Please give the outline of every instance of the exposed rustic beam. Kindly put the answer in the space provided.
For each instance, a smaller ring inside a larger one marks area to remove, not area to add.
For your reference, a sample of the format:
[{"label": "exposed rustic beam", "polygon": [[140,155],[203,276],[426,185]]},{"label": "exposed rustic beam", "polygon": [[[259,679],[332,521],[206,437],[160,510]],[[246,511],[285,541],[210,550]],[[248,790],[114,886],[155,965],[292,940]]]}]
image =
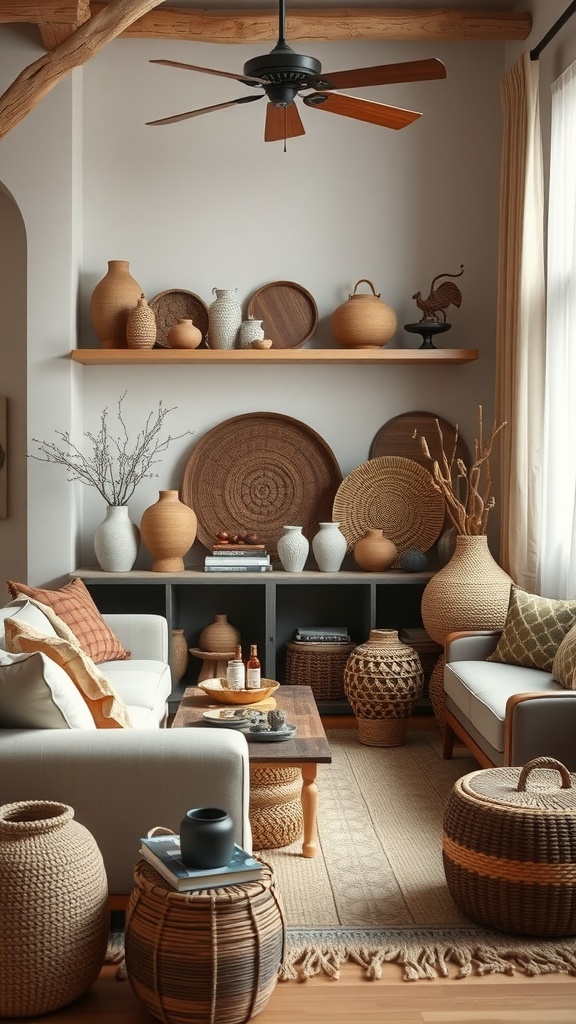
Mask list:
[{"label": "exposed rustic beam", "polygon": [[[524,40],[532,30],[530,13],[433,9],[346,8],[334,9],[298,9],[286,14],[286,34],[289,41],[403,40],[448,41],[476,40],[497,41]],[[210,43],[255,43],[276,40],[278,33],[278,16],[274,10],[241,10],[215,11],[174,8],[157,8],[132,23],[124,32],[125,36],[183,40]],[[91,3],[93,13],[107,7],[101,3]]]},{"label": "exposed rustic beam", "polygon": [[54,22],[60,24],[76,24],[85,21],[90,15],[90,0],[0,0],[0,23],[13,23],[20,22],[34,24],[42,22]]},{"label": "exposed rustic beam", "polygon": [[71,36],[59,44],[49,53],[45,54],[25,69],[0,98],[0,139],[4,137],[10,129],[20,122],[59,81],[74,68],[80,66],[103,47],[128,28],[132,21],[141,16],[158,4],[161,0],[112,0],[107,6],[75,30]]}]

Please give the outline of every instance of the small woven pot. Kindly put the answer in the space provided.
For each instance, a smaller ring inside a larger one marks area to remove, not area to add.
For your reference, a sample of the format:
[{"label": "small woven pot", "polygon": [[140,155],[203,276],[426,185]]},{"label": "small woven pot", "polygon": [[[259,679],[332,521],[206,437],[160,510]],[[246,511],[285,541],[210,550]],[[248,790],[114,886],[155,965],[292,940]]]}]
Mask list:
[{"label": "small woven pot", "polygon": [[241,641],[241,634],[239,629],[228,622],[226,614],[215,614],[213,622],[203,628],[199,636],[198,647],[203,651],[211,653],[226,652],[234,651],[236,647]]},{"label": "small woven pot", "polygon": [[303,817],[300,797],[302,785],[302,776],[299,768],[291,767],[263,766],[252,765],[250,769],[250,804],[249,813],[254,849],[274,849],[289,845],[300,837],[303,831]]},{"label": "small woven pot", "polygon": [[358,738],[363,744],[381,746],[397,746],[406,742],[407,720],[423,692],[424,678],[419,656],[411,647],[399,641],[397,630],[371,630],[369,641],[355,648],[349,657],[344,672],[344,690],[358,722]]},{"label": "small woven pot", "polygon": [[74,810],[67,805],[51,801],[24,801],[0,806],[0,915],[2,934],[0,945],[0,1017],[24,1017],[49,1013],[73,1001],[89,988],[98,976],[105,959],[109,927],[107,879],[101,854],[94,838],[84,826],[74,820]]},{"label": "small woven pot", "polygon": [[571,775],[559,761],[543,757],[531,761],[523,768],[493,768],[470,773],[457,781],[447,802],[444,817],[443,860],[448,886],[453,899],[467,916],[483,925],[509,933],[550,938],[576,935],[576,775]]},{"label": "small woven pot", "polygon": [[[345,348],[380,348],[390,341],[397,329],[397,316],[392,308],[380,300],[380,294],[375,292],[373,283],[365,278],[356,283],[347,301],[337,308],[331,317],[331,327],[334,338]],[[363,282],[370,286],[372,294],[357,294],[356,290]]]},{"label": "small woven pot", "polygon": [[276,985],[284,948],[285,932],[283,908],[269,868],[260,880],[232,886],[180,893],[170,887],[147,862],[139,860],[135,868],[135,885],[127,907],[125,937],[126,971],[133,990],[148,1012],[166,1024],[206,1024],[210,1021],[243,1024],[264,1009]]},{"label": "small woven pot", "polygon": [[148,304],[144,294],[140,295],[136,305],[128,314],[126,328],[126,340],[128,348],[143,349],[149,349],[153,347],[156,341],[157,330],[155,314]]}]

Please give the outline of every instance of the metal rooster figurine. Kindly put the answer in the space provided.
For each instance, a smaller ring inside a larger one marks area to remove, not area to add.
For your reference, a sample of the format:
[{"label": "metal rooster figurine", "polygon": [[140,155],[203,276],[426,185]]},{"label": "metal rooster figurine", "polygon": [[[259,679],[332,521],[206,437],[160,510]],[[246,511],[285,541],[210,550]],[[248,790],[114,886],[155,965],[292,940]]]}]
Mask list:
[{"label": "metal rooster figurine", "polygon": [[[456,278],[463,274],[464,266],[461,265],[459,274],[440,274],[434,278],[430,287],[430,293],[426,299],[422,299],[420,290],[412,296],[418,307],[424,314],[419,322],[446,323],[446,310],[451,304],[459,308],[463,297],[458,287],[451,281],[445,281],[435,290],[434,284],[442,277]],[[441,320],[437,313],[441,313]]]}]

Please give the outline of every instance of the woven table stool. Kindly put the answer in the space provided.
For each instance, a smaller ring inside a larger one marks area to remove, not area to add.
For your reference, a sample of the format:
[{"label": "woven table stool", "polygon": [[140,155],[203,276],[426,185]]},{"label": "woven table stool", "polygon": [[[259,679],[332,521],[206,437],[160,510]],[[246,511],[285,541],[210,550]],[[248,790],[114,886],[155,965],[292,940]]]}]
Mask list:
[{"label": "woven table stool", "polygon": [[253,845],[254,849],[266,850],[287,846],[299,839],[303,832],[303,819],[301,801],[302,778],[300,769],[296,767],[266,766],[251,765],[250,770],[251,775],[249,817],[252,830]]},{"label": "woven table stool", "polygon": [[443,860],[449,891],[455,902],[467,916],[483,925],[509,933],[546,938],[576,935],[576,778],[558,760],[542,757],[531,761],[523,768],[493,768],[473,772],[457,781],[447,802],[444,817]]},{"label": "woven table stool", "polygon": [[143,859],[135,867],[135,886],[131,894],[126,913],[125,944],[126,972],[135,994],[150,1013],[166,1024],[243,1024],[264,1009],[276,985],[284,951],[285,935],[284,912],[269,867],[258,881],[188,892],[177,892]]},{"label": "woven table stool", "polygon": [[348,657],[356,647],[354,643],[333,644],[329,643],[321,643],[317,644],[299,641],[287,642],[286,684],[310,686],[316,700],[334,700],[344,698],[344,671]]}]

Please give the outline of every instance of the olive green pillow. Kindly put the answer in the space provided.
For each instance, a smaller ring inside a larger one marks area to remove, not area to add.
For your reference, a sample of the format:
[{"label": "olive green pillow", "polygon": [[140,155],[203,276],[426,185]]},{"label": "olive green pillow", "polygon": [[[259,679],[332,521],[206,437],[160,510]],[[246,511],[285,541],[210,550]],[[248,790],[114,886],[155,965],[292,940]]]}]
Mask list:
[{"label": "olive green pillow", "polygon": [[495,650],[487,660],[551,671],[556,653],[565,636],[576,623],[576,600],[559,600],[541,597],[527,592],[513,583],[511,590],[507,616],[503,632]]},{"label": "olive green pillow", "polygon": [[576,690],[576,624],[569,631],[560,645],[554,659],[552,669],[553,678],[567,689]]}]

